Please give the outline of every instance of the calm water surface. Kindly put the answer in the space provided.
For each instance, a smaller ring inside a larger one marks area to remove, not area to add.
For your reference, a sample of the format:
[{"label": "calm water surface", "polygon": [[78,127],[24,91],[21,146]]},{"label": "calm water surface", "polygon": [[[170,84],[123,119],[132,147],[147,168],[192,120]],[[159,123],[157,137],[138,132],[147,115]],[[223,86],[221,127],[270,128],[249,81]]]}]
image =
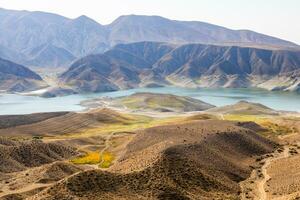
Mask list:
[{"label": "calm water surface", "polygon": [[62,97],[50,98],[44,98],[33,96],[25,96],[14,94],[0,94],[0,115],[11,114],[24,114],[40,112],[67,111],[79,111],[85,108],[79,105],[81,101],[105,96],[110,97],[117,97],[130,95],[137,92],[143,92],[166,93],[185,96],[189,96],[194,98],[199,99],[214,105],[219,106],[227,105],[235,103],[239,101],[244,100],[252,102],[261,103],[274,109],[290,111],[296,111],[300,112],[300,94],[285,92],[270,92],[265,90],[251,89],[191,89],[171,87],[165,87],[161,88],[143,88],[111,92],[88,94],[81,94]]}]

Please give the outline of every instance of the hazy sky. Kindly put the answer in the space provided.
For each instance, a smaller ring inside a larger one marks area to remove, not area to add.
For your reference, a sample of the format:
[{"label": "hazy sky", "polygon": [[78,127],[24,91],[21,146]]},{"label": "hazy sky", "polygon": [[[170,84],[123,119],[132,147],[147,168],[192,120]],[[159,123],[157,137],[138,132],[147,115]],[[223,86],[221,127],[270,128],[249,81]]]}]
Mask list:
[{"label": "hazy sky", "polygon": [[72,18],[82,15],[86,15],[94,19],[102,24],[107,24],[111,22],[120,15],[132,14],[157,15],[173,19],[184,20],[192,20],[203,21],[224,26],[233,29],[250,29],[259,32],[289,40],[300,44],[300,0],[0,0],[0,7],[12,9],[25,10],[35,10],[51,12],[63,15]]}]

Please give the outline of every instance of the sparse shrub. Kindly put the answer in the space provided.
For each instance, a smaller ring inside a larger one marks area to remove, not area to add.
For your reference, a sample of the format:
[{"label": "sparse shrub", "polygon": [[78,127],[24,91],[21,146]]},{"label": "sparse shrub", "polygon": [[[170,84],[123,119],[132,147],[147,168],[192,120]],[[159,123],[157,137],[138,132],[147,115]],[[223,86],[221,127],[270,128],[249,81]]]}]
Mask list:
[{"label": "sparse shrub", "polygon": [[32,139],[35,140],[42,140],[43,138],[43,136],[33,136]]},{"label": "sparse shrub", "polygon": [[86,155],[76,158],[70,161],[73,163],[76,164],[98,164],[100,161],[100,153],[98,152],[88,152]]}]

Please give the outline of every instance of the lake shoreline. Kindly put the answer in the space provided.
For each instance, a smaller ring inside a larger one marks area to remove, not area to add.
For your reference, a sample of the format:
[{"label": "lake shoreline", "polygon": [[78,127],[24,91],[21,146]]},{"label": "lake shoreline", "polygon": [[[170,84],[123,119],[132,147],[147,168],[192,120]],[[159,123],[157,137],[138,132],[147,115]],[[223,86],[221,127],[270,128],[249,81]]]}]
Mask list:
[{"label": "lake shoreline", "polygon": [[239,101],[243,100],[251,102],[260,103],[273,109],[277,110],[293,112],[300,112],[300,94],[288,92],[268,91],[260,89],[245,89],[247,88],[240,89],[218,88],[215,89],[211,88],[190,88],[168,87],[161,87],[157,88],[141,88],[100,93],[78,94],[70,95],[61,97],[47,98],[17,94],[12,94],[0,93],[0,115],[21,114],[27,114],[41,112],[75,111],[80,113],[88,108],[81,105],[82,102],[104,97],[113,98],[130,95],[139,92],[145,92],[171,94],[182,96],[187,96],[193,98],[198,99],[216,106],[221,106],[233,104]]}]

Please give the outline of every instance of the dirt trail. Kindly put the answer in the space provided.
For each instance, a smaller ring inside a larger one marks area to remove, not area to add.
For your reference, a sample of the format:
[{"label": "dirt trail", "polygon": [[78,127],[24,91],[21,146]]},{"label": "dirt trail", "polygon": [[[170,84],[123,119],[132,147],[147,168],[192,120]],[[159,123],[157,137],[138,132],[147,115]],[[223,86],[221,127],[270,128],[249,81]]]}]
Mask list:
[{"label": "dirt trail", "polygon": [[267,172],[267,168],[268,168],[270,164],[276,160],[283,159],[283,158],[287,158],[289,155],[289,148],[290,147],[286,146],[284,147],[284,151],[276,156],[276,157],[266,159],[265,164],[263,165],[261,170],[263,175],[263,179],[259,181],[258,185],[258,189],[260,200],[265,200],[267,199],[267,195],[266,191],[264,187],[267,181],[271,178],[268,174]]},{"label": "dirt trail", "polygon": [[14,194],[19,194],[27,192],[40,188],[45,188],[50,186],[54,184],[53,183],[51,184],[34,183],[33,183],[28,185],[27,186],[20,189],[15,190],[11,190],[7,188],[5,188],[2,192],[1,194],[0,192],[0,198],[7,195]]},{"label": "dirt trail", "polygon": [[273,162],[277,160],[286,158],[290,156],[289,153],[289,148],[290,148],[287,144],[284,148],[283,151],[278,151],[274,153],[260,162],[264,164],[258,169],[256,169],[252,171],[251,176],[240,184],[242,189],[241,198],[242,199],[267,200],[268,198],[265,186],[267,182],[271,177],[268,175],[267,170],[268,168],[272,163]]},{"label": "dirt trail", "polygon": [[118,133],[117,132],[114,132],[110,133],[107,137],[105,142],[105,146],[100,152],[100,157],[101,161],[99,162],[98,166],[101,166],[102,165],[104,161],[103,156],[102,156],[104,152],[108,150],[110,147],[111,143],[110,141],[114,134]]},{"label": "dirt trail", "polygon": [[287,144],[282,151],[277,151],[270,156],[260,161],[262,165],[261,167],[253,170],[249,178],[242,182],[240,184],[242,191],[241,195],[241,199],[267,200],[268,198],[265,186],[267,182],[271,177],[268,175],[267,170],[270,165],[275,161],[277,160],[286,158],[290,156],[289,153],[289,147]]}]

